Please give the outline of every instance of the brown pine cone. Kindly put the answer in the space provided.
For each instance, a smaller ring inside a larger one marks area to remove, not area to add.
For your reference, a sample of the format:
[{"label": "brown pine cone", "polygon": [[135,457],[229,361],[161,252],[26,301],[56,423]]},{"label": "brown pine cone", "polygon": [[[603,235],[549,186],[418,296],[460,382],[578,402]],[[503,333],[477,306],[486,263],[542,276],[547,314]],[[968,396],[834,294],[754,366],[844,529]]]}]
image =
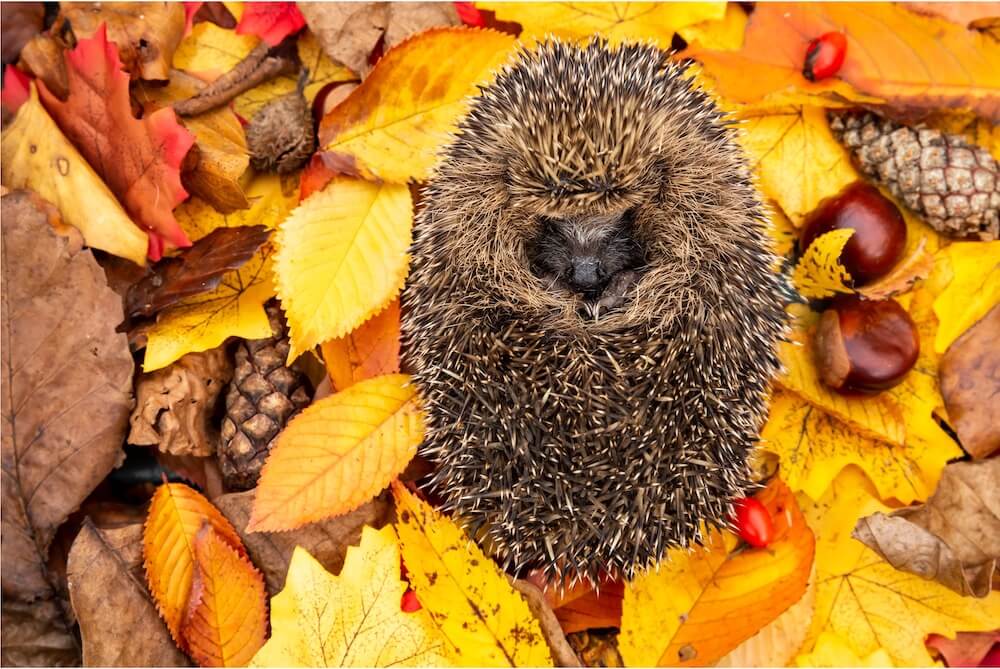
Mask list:
[{"label": "brown pine cone", "polygon": [[909,127],[868,112],[830,112],[830,126],[835,136],[850,150],[857,165],[866,174],[888,187],[890,191],[937,231],[956,238],[979,238],[983,240],[996,240],[1000,234],[1000,170],[995,159],[983,148],[970,144],[960,135],[945,134],[938,130],[924,127]]},{"label": "brown pine cone", "polygon": [[271,338],[240,341],[235,353],[235,371],[226,396],[226,414],[223,420],[218,456],[226,488],[233,490],[248,490],[256,485],[262,467],[279,433],[291,418],[309,404],[311,394],[308,380],[302,373],[285,366],[290,346],[285,322],[280,308],[273,302],[266,307],[273,334]]},{"label": "brown pine cone", "polygon": [[308,77],[308,70],[303,70],[296,90],[269,103],[256,113],[246,128],[246,134],[252,167],[258,171],[276,171],[280,174],[286,174],[294,171],[305,164],[315,149],[315,132],[312,113],[303,93]]}]

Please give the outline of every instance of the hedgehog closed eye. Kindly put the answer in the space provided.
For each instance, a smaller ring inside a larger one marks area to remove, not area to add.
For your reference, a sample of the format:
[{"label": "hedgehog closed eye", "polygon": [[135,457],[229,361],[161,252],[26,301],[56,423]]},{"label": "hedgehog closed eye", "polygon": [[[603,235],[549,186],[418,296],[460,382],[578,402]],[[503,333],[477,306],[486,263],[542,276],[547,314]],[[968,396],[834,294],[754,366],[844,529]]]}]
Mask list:
[{"label": "hedgehog closed eye", "polygon": [[725,526],[733,502],[754,487],[748,460],[759,438],[769,384],[779,365],[775,346],[785,331],[783,295],[791,294],[765,237],[766,211],[747,176],[748,167],[727,117],[684,76],[683,68],[654,46],[595,41],[583,46],[550,41],[520,53],[472,103],[427,190],[415,224],[410,276],[402,296],[403,357],[424,400],[428,426],[421,451],[436,464],[432,482],[448,509],[514,574],[540,567],[549,577],[597,579],[604,572],[627,577],[661,559],[668,549],[699,542],[705,527]]}]

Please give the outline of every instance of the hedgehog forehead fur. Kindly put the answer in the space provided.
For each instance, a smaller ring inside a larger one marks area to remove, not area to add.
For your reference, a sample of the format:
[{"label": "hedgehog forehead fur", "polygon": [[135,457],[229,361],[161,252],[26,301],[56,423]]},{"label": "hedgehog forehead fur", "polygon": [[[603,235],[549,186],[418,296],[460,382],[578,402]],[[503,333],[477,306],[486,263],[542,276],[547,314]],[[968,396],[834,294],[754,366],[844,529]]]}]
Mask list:
[{"label": "hedgehog forehead fur", "polygon": [[[595,578],[604,570],[626,574],[661,558],[666,549],[698,541],[705,525],[725,525],[731,501],[750,487],[748,460],[757,439],[769,384],[779,365],[774,347],[785,329],[781,295],[786,288],[765,234],[766,215],[728,120],[662,51],[647,45],[610,46],[600,39],[581,47],[552,40],[520,53],[473,102],[430,183],[415,226],[411,274],[403,295],[404,358],[424,399],[429,423],[423,449],[438,465],[434,481],[450,508],[513,570],[541,567],[550,575]],[[646,262],[626,304],[601,319],[582,319],[571,299],[547,286],[531,269],[527,250],[545,218],[604,217],[628,212]]]}]

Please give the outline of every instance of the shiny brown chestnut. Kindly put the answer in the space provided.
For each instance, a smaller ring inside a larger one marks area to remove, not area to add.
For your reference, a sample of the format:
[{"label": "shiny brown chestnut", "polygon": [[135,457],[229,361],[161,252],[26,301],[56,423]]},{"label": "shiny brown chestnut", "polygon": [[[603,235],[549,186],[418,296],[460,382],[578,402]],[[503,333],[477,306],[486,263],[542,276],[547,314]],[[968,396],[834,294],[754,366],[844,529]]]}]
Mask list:
[{"label": "shiny brown chestnut", "polygon": [[897,206],[872,185],[858,180],[836,195],[823,201],[805,220],[799,245],[805,250],[820,235],[833,230],[850,228],[855,230],[842,251],[840,261],[851,275],[855,286],[862,286],[886,275],[902,256],[906,241],[906,224]]},{"label": "shiny brown chestnut", "polygon": [[873,394],[892,387],[899,383],[915,364],[919,353],[919,339],[916,327],[908,313],[894,300],[865,300],[853,295],[838,297],[822,315],[815,335],[816,361],[820,377],[824,384],[839,392]]}]

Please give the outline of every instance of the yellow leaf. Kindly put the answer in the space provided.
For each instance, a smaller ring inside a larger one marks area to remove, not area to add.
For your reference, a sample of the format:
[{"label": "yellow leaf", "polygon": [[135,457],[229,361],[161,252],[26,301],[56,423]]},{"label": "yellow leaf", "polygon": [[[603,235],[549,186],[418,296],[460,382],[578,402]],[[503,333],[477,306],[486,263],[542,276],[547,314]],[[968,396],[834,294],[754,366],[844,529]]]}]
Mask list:
[{"label": "yellow leaf", "polygon": [[13,121],[2,133],[2,184],[9,189],[29,188],[57,206],[64,221],[80,230],[87,245],[144,265],[148,242],[146,233],[133,223],[109,189],[64,135],[39,102],[36,87],[31,84],[30,97],[19,109]]},{"label": "yellow leaf", "polygon": [[551,35],[570,40],[578,40],[598,33],[614,44],[629,41],[653,40],[662,48],[670,48],[673,33],[681,28],[706,21],[724,19],[726,2],[658,3],[623,2],[613,3],[533,3],[477,2],[477,8],[496,11],[497,20],[514,21],[522,25],[521,40],[528,44]]},{"label": "yellow leaf", "polygon": [[436,151],[445,144],[466,109],[468,97],[493,78],[495,71],[509,56],[515,40],[509,35],[489,30],[454,27],[428,30],[409,39],[390,50],[378,63],[361,85],[324,117],[319,130],[320,144],[344,170],[365,178],[401,183],[426,180],[436,160]]},{"label": "yellow leaf", "polygon": [[[159,314],[157,322],[149,332],[143,368],[147,372],[167,366],[187,353],[207,350],[215,347],[231,336],[253,339],[271,336],[271,329],[263,304],[274,295],[271,272],[272,245],[268,243],[250,260],[239,269],[225,275],[216,290],[189,298]],[[181,226],[194,242],[216,228],[258,224],[274,228],[294,205],[297,195],[294,190],[283,189],[281,178],[273,175],[259,176],[246,190],[251,207],[228,215],[220,213],[201,200],[193,198],[176,209],[174,214]]]},{"label": "yellow leaf", "polygon": [[508,579],[459,527],[417,498],[396,481],[392,486],[397,508],[397,529],[410,580],[421,603],[429,612],[435,624],[451,646],[457,664],[464,666],[552,666],[552,658],[538,622],[519,593],[514,590]]},{"label": "yellow leaf", "polygon": [[266,596],[263,576],[246,557],[235,550],[207,524],[202,527],[194,541],[195,567],[189,603],[181,631],[189,654],[202,666],[245,667],[265,641],[267,632],[267,615]]},{"label": "yellow leaf", "polygon": [[863,658],[854,653],[849,644],[841,636],[829,631],[824,631],[818,639],[812,652],[799,655],[795,660],[798,667],[889,667],[894,666],[888,653],[883,648],[879,648]]},{"label": "yellow leaf", "polygon": [[945,263],[952,278],[934,302],[933,308],[940,324],[934,343],[936,353],[943,353],[963,333],[980,319],[995,305],[1000,301],[1000,241],[984,242],[954,242],[937,254],[936,263]]},{"label": "yellow leaf", "polygon": [[271,637],[250,663],[255,667],[337,667],[448,666],[444,644],[424,610],[407,613],[401,611],[400,602],[407,585],[400,579],[400,559],[395,533],[390,525],[378,530],[366,526],[362,529],[360,546],[349,546],[340,576],[330,575],[302,546],[294,549],[283,590],[271,599]]},{"label": "yellow leaf", "polygon": [[261,473],[248,531],[275,531],[292,529],[311,522],[348,512],[372,498],[406,467],[423,438],[424,425],[415,390],[406,375],[397,374],[373,378],[353,385],[341,392],[313,403],[291,421],[281,434]]},{"label": "yellow leaf", "polygon": [[808,298],[815,299],[830,297],[838,293],[850,293],[854,290],[846,285],[852,281],[851,276],[839,261],[840,255],[855,230],[851,228],[833,230],[818,236],[804,252],[793,272],[793,280],[799,293]]},{"label": "yellow leaf", "polygon": [[1000,617],[1000,592],[994,592],[984,599],[965,598],[935,582],[897,570],[850,535],[859,518],[878,511],[890,512],[860,485],[838,486],[823,520],[817,544],[817,601],[808,648],[825,632],[835,633],[849,646],[850,652],[863,659],[883,648],[894,664],[904,666],[927,666],[933,663],[924,645],[926,634],[937,633],[952,637],[958,631],[984,631],[994,629]]},{"label": "yellow leaf", "polygon": [[659,565],[644,572],[627,585],[624,596],[619,647],[627,666],[705,666],[713,663],[775,619],[804,595],[813,561],[814,537],[787,487],[776,478],[759,497],[774,519],[774,536],[767,548],[732,552],[738,543],[732,534],[711,530],[703,548],[672,550]]},{"label": "yellow leaf", "polygon": [[151,501],[143,533],[143,550],[145,571],[151,594],[175,641],[181,643],[180,628],[190,593],[195,561],[195,538],[206,522],[227,544],[241,553],[246,554],[240,538],[228,520],[204,497],[186,485],[169,483],[158,487]]},{"label": "yellow leaf", "polygon": [[408,268],[407,251],[411,241],[412,205],[409,189],[404,185],[378,184],[347,177],[333,179],[321,192],[313,194],[298,206],[279,228],[278,251],[275,266],[277,290],[289,322],[291,342],[289,361],[323,341],[343,336],[386,307],[402,288]]},{"label": "yellow leaf", "polygon": [[747,14],[737,3],[726,3],[725,14],[722,19],[714,19],[679,28],[677,32],[690,44],[696,42],[701,47],[721,51],[737,50],[741,48],[747,23]]},{"label": "yellow leaf", "polygon": [[836,141],[830,130],[822,108],[804,106],[795,108],[788,112],[761,116],[747,115],[741,135],[741,142],[749,157],[751,165],[760,177],[760,184],[766,195],[777,202],[795,225],[800,226],[805,215],[812,211],[823,199],[834,195],[859,178],[844,147]]},{"label": "yellow leaf", "polygon": [[864,470],[875,485],[881,499],[894,498],[906,503],[927,498],[933,491],[942,470],[948,460],[961,455],[960,449],[949,440],[929,444],[919,440],[911,440],[900,446],[867,437],[802,399],[786,391],[777,390],[772,399],[769,418],[762,432],[763,448],[780,456],[782,475],[792,490],[805,492],[812,500],[819,500],[842,469],[854,463]]}]

